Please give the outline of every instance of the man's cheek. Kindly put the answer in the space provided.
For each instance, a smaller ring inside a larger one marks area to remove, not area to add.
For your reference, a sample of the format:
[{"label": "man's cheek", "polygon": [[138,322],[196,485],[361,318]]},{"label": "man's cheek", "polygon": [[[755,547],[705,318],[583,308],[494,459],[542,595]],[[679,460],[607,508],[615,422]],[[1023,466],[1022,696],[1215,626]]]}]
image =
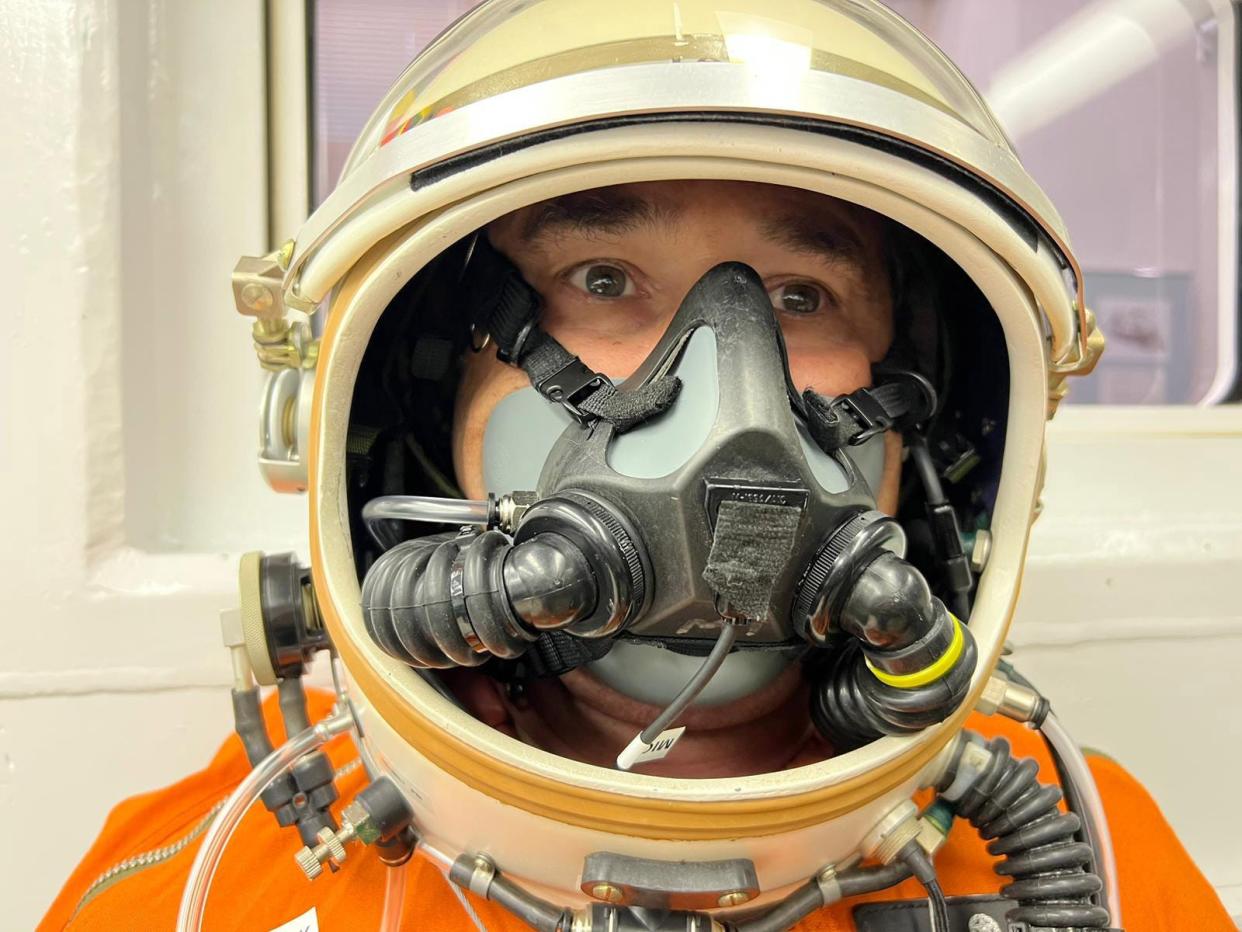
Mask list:
[{"label": "man's cheek", "polygon": [[860,346],[836,348],[830,351],[806,352],[790,351],[790,372],[795,386],[800,392],[810,389],[827,396],[845,394],[871,384],[871,364],[867,353]]},{"label": "man's cheek", "polygon": [[[568,351],[577,356],[589,367],[618,381],[628,378],[654,350],[667,327],[667,322],[622,312],[614,312],[606,319],[600,320],[591,326],[548,325],[547,329]],[[598,309],[593,309],[599,317],[603,316]]]},{"label": "man's cheek", "polygon": [[522,371],[499,362],[489,350],[482,354],[467,358],[454,412],[452,442],[455,474],[459,486],[469,498],[480,498],[488,491],[483,486],[483,440],[488,419],[503,398],[531,384]]}]

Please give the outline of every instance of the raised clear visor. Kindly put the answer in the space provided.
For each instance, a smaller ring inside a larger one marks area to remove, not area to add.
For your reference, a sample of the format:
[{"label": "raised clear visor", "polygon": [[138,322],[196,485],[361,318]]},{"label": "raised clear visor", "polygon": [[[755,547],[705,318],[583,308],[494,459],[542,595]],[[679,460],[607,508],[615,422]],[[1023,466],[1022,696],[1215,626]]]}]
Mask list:
[{"label": "raised clear visor", "polygon": [[465,14],[436,38],[399,78],[359,138],[346,167],[346,173],[372,151],[413,128],[473,102],[540,81],[612,67],[655,62],[712,61],[751,65],[764,74],[787,74],[801,70],[828,71],[889,88],[955,116],[995,143],[1005,144],[1004,134],[972,86],[938,49],[904,19],[881,5],[853,0],[820,0],[811,4],[789,0],[731,0],[726,4],[709,0],[629,0],[625,3],[603,4],[586,0],[495,0]]}]

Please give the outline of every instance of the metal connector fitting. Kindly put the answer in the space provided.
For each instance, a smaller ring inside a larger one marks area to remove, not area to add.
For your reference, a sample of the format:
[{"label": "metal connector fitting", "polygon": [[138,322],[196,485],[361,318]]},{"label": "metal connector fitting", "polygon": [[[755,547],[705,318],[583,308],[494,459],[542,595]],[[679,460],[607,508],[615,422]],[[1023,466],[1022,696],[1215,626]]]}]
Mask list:
[{"label": "metal connector fitting", "polygon": [[[255,351],[262,367],[270,372],[285,369],[314,368],[319,343],[312,338],[310,328],[304,323],[291,324],[285,317],[290,304],[284,293],[284,278],[294,247],[292,240],[284,244],[280,249],[261,257],[242,256],[231,273],[235,307],[241,315],[255,318],[252,333]],[[298,310],[306,310],[305,306],[294,306]]]},{"label": "metal connector fitting", "polygon": [[317,834],[320,843],[313,848],[305,846],[295,854],[295,861],[309,879],[313,880],[322,873],[322,865],[327,863],[333,871],[337,870],[346,859],[345,845],[357,837],[353,825],[344,820],[341,829],[336,832],[325,826]]},{"label": "metal connector fitting", "polygon": [[342,812],[342,822],[351,826],[355,836],[362,844],[369,845],[381,839],[381,830],[366,808],[356,800],[345,806]]},{"label": "metal connector fitting", "polygon": [[267,320],[281,320],[284,316],[285,310],[282,298],[283,278],[292,254],[293,244],[291,239],[279,249],[262,257],[243,256],[237,262],[232,273],[232,285],[236,309],[240,314]]},{"label": "metal connector fitting", "polygon": [[841,900],[843,895],[835,866],[829,865],[815,875],[814,880],[820,892],[825,907]]},{"label": "metal connector fitting", "polygon": [[497,512],[498,526],[502,531],[512,534],[520,523],[525,513],[537,499],[536,493],[529,491],[517,491],[502,496],[497,500]]},{"label": "metal connector fitting", "polygon": [[1011,681],[997,673],[989,679],[976,705],[976,711],[986,715],[999,714],[1023,723],[1040,723],[1048,711],[1048,702],[1036,691]]},{"label": "metal connector fitting", "polygon": [[1035,721],[1047,713],[1047,702],[1034,690],[1012,682],[1007,684],[1003,698],[996,709],[999,713],[1016,721],[1025,723]]},{"label": "metal connector fitting", "polygon": [[919,835],[920,827],[917,808],[913,801],[905,800],[887,813],[863,838],[860,848],[864,855],[874,858],[884,864],[891,863],[905,846]]},{"label": "metal connector fitting", "polygon": [[355,841],[368,845],[396,837],[409,827],[412,817],[409,807],[401,793],[388,777],[380,777],[361,791],[342,811],[341,827],[336,833],[325,827],[317,835],[321,843],[313,848],[305,847],[294,856],[297,862],[311,880],[321,872],[321,865],[326,862],[335,870],[345,859],[345,844]]},{"label": "metal connector fitting", "polygon": [[1004,700],[1006,691],[1010,682],[1002,675],[994,672],[989,679],[980,695],[975,707],[976,711],[985,715],[995,714]]},{"label": "metal connector fitting", "polygon": [[947,841],[947,836],[938,825],[927,819],[920,819],[918,823],[918,832],[915,838],[916,842],[926,853],[930,857],[934,857]]},{"label": "metal connector fitting", "polygon": [[479,854],[474,856],[467,885],[469,890],[482,898],[487,899],[489,895],[491,884],[495,880],[496,872],[495,863],[485,855]]},{"label": "metal connector fitting", "polygon": [[322,872],[322,864],[310,847],[305,846],[295,853],[295,861],[309,880],[313,880],[319,876]]}]

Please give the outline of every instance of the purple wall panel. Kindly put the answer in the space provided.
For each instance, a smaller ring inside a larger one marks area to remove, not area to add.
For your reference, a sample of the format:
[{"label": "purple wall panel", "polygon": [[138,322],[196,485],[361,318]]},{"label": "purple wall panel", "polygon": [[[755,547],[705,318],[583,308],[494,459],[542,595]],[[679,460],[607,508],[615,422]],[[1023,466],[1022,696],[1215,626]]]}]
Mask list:
[{"label": "purple wall panel", "polygon": [[[1216,372],[1219,315],[1236,313],[1236,301],[1218,295],[1217,37],[1210,17],[1197,28],[1187,15],[1176,31],[1159,40],[1160,56],[1155,61],[1014,141],[1025,164],[1061,210],[1088,278],[1088,298],[1112,339],[1099,374],[1074,391],[1071,400],[1119,403],[1195,402],[1204,396]],[[372,108],[418,50],[474,3],[468,0],[316,0],[314,7],[313,79],[314,118],[313,179],[316,203],[331,189],[354,139]],[[996,77],[1084,12],[1102,5],[1082,0],[891,0],[890,5],[939,43],[985,94]]]}]

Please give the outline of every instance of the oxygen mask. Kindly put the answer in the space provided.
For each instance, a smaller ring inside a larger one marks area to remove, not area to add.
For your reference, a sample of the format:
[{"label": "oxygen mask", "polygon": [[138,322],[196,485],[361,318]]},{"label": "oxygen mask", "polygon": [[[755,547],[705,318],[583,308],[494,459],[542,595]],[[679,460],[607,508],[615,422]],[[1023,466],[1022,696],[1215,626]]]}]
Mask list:
[{"label": "oxygen mask", "polygon": [[[875,508],[884,467],[884,431],[924,419],[936,402],[929,384],[912,373],[835,400],[794,389],[780,329],[761,279],[746,265],[726,262],[711,269],[692,287],[658,343],[637,370],[620,385],[590,369],[538,326],[538,297],[511,267],[489,278],[494,299],[477,310],[504,360],[525,369],[533,384],[504,398],[493,411],[484,435],[484,479],[494,492],[485,503],[391,496],[368,503],[363,515],[386,550],[366,574],[361,598],[368,632],[386,652],[418,668],[476,666],[492,658],[543,657],[541,673],[559,673],[583,662],[617,689],[666,707],[617,760],[622,767],[664,755],[680,734],[664,731],[695,698],[721,702],[744,695],[809,648],[829,655],[812,700],[815,723],[838,747],[863,743],[878,735],[914,731],[950,715],[966,693],[976,656],[970,633],[934,598],[920,573],[904,559],[906,537],[897,521]],[[392,517],[461,524],[461,530],[397,542],[387,523]],[[642,663],[643,649],[675,660],[661,664]]]}]

